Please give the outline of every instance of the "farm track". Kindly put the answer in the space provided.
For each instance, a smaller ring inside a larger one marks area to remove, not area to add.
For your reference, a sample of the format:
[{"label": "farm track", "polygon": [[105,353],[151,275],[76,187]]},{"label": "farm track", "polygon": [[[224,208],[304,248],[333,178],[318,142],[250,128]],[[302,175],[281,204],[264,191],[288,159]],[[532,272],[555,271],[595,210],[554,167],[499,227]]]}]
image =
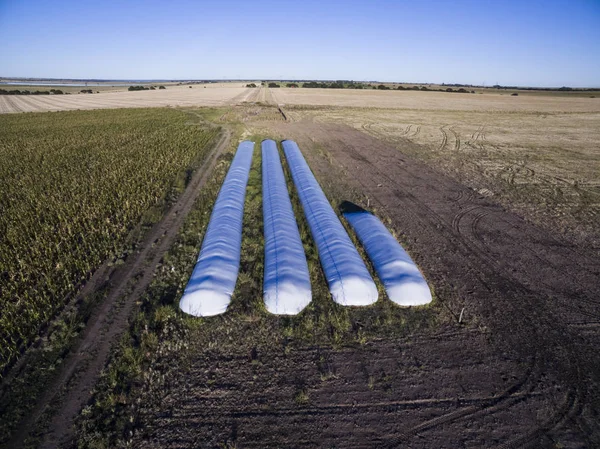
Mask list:
[{"label": "farm track", "polygon": [[[90,393],[107,361],[111,349],[123,332],[127,329],[129,317],[139,297],[152,280],[155,269],[172,244],[182,223],[191,209],[196,198],[209,177],[220,153],[227,147],[232,133],[225,128],[219,140],[200,168],[196,169],[189,184],[176,202],[165,215],[162,220],[150,229],[135,254],[129,257],[111,276],[105,300],[92,314],[83,333],[60,367],[54,381],[38,401],[34,410],[24,419],[8,444],[7,448],[21,448],[41,417],[50,407],[57,409],[52,411],[52,419],[40,447],[53,449],[72,439],[73,419],[89,399]],[[89,281],[82,293],[90,293],[102,284],[106,272],[102,268]],[[135,285],[131,285],[132,279],[136,280]]]},{"label": "farm track", "polygon": [[447,144],[448,140],[448,135],[445,129],[444,128],[448,125],[444,125],[439,128],[439,129],[442,134],[442,140],[440,145],[438,149],[438,151],[443,151],[445,148]]},{"label": "farm track", "polygon": [[[434,285],[451,285],[463,299],[464,307],[481,316],[494,337],[496,351],[513,351],[523,360],[536,356],[531,377],[524,382],[523,391],[539,394],[556,405],[546,420],[520,432],[503,434],[504,447],[538,446],[547,435],[559,435],[567,427],[570,437],[583,441],[600,435],[600,428],[588,418],[597,405],[600,365],[593,343],[598,339],[598,300],[595,296],[599,285],[600,263],[596,254],[584,247],[577,247],[536,227],[421,163],[412,160],[388,145],[345,126],[305,122],[276,125],[278,131],[298,141],[319,181],[334,178],[339,179],[340,189],[346,183],[367,195],[378,210],[392,219],[394,225],[408,237],[413,256]],[[475,407],[440,414],[413,427],[398,430],[398,434],[410,445],[426,434],[436,434],[438,427],[454,435],[465,419],[483,424],[490,413],[497,414],[502,422],[515,406],[521,408],[520,416],[536,413],[535,405],[520,400],[513,404],[508,398],[479,410]],[[565,393],[554,392],[548,388],[549,378],[563,386]],[[329,158],[322,158],[312,149],[315,144],[324,147]],[[460,136],[450,128],[455,137],[455,150],[461,149]],[[481,140],[485,128],[480,128],[473,137]],[[400,145],[415,145],[406,139]],[[577,324],[586,324],[584,333]]]},{"label": "farm track", "polygon": [[459,152],[461,148],[461,142],[459,134],[452,128],[454,127],[449,127],[451,128],[448,128],[453,135],[455,140],[454,151]]}]

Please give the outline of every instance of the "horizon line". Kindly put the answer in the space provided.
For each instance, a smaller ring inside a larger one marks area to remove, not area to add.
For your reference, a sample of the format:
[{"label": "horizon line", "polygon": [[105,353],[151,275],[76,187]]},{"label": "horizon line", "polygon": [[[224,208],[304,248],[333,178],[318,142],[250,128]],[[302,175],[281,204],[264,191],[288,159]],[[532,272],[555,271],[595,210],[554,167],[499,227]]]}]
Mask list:
[{"label": "horizon line", "polygon": [[67,81],[90,82],[140,82],[144,83],[153,82],[234,82],[257,81],[298,82],[334,82],[339,81],[357,83],[403,84],[424,85],[438,85],[459,86],[481,88],[497,88],[538,89],[557,90],[563,88],[578,90],[600,89],[600,85],[596,86],[572,87],[567,85],[559,86],[523,85],[505,85],[496,83],[492,85],[480,84],[458,83],[443,82],[391,81],[369,80],[364,81],[348,79],[321,79],[315,78],[311,79],[307,78],[296,79],[280,78],[184,78],[177,79],[173,78],[139,79],[132,78],[128,79],[110,78],[67,78],[45,77],[24,77],[20,76],[14,77],[0,76],[0,81],[6,80],[41,81]]}]

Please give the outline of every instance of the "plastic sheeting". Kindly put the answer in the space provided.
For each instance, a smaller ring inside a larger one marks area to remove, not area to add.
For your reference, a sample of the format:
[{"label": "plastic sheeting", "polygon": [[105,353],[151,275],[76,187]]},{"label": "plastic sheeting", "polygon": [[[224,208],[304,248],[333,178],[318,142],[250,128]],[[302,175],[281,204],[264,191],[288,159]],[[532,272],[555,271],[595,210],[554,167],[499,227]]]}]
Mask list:
[{"label": "plastic sheeting", "polygon": [[305,254],[298,229],[297,224],[288,193],[287,186],[276,143],[272,140],[264,140],[262,144],[262,173],[265,252],[264,287],[264,301],[268,311],[275,314],[295,315],[307,306],[312,299],[309,272]]},{"label": "plastic sheeting", "polygon": [[195,316],[211,316],[220,314],[225,312],[228,306],[235,287],[239,271],[244,207],[245,197],[254,148],[254,142],[244,141],[239,146],[219,193],[213,209],[198,259],[179,305],[182,311]]},{"label": "plastic sheeting", "polygon": [[390,300],[402,306],[415,306],[427,304],[433,299],[427,283],[416,265],[407,253],[391,234],[379,219],[369,212],[363,210],[343,214],[358,236],[375,268],[377,274],[383,283]]},{"label": "plastic sheeting", "polygon": [[317,246],[321,263],[327,279],[332,296],[335,302],[347,306],[364,306],[372,304],[377,301],[378,293],[376,286],[362,259],[321,189],[295,142],[286,140],[282,144],[313,238]]}]

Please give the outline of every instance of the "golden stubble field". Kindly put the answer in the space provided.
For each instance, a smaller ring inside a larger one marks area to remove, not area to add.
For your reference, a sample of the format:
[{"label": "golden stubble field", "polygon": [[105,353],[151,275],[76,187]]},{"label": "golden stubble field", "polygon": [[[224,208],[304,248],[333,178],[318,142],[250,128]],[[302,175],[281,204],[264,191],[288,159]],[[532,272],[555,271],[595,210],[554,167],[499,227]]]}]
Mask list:
[{"label": "golden stubble field", "polygon": [[[506,206],[543,225],[549,225],[574,238],[597,246],[600,240],[600,98],[522,93],[517,96],[497,94],[467,94],[432,92],[344,91],[312,89],[272,89],[274,100],[283,107],[290,120],[300,121],[305,120],[346,124],[397,146],[400,150],[426,162],[457,179],[481,195],[494,198]],[[402,145],[407,139],[419,146]]]},{"label": "golden stubble field", "polygon": [[[242,83],[209,83],[190,86],[169,86],[163,90],[137,91],[117,90],[102,91],[92,94],[52,95],[0,95],[0,113],[29,112],[35,112],[69,110],[78,110],[124,108],[157,107],[214,106],[233,104],[251,99],[250,96],[255,95],[258,89],[249,89]],[[30,86],[29,90],[49,90],[50,86]],[[90,87],[94,92],[97,88]]]}]

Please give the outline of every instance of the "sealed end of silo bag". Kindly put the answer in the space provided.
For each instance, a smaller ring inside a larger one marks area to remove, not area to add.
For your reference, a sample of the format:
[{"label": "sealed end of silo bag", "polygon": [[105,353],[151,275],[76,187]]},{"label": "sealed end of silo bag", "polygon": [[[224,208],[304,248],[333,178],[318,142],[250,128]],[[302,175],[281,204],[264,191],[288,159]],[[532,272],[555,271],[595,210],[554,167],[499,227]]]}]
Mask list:
[{"label": "sealed end of silo bag", "polygon": [[390,299],[395,303],[402,306],[416,306],[428,304],[432,301],[431,291],[425,279],[412,259],[378,218],[369,212],[350,202],[344,202],[341,207],[344,216],[354,230],[365,249]]},{"label": "sealed end of silo bag", "polygon": [[289,167],[314,241],[317,247],[322,267],[333,299],[336,303],[346,306],[367,306],[376,302],[378,298],[377,288],[365,264],[311,171],[296,143],[287,139],[282,144]]},{"label": "sealed end of silo bag", "polygon": [[193,316],[200,317],[214,316],[224,313],[227,309],[230,302],[231,295],[213,290],[207,289],[203,289],[185,293],[181,299],[179,306],[182,311]]},{"label": "sealed end of silo bag", "polygon": [[235,286],[239,271],[245,196],[253,154],[254,142],[245,141],[240,144],[216,199],[198,259],[179,305],[183,312],[196,316],[211,316],[224,313],[229,305]]}]

